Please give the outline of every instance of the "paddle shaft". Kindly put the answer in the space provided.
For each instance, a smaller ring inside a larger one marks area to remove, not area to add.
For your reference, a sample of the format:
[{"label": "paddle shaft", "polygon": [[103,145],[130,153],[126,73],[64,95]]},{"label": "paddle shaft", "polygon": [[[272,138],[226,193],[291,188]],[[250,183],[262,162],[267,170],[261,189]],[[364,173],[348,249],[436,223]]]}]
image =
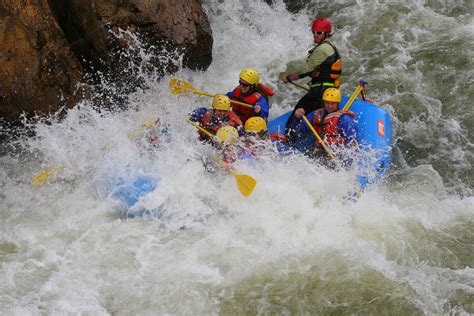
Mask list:
[{"label": "paddle shaft", "polygon": [[[176,79],[175,78],[170,80],[170,87],[175,87],[179,89],[173,90],[175,91],[171,93],[178,94],[186,94],[185,90],[191,90],[192,93],[206,96],[210,97],[214,97],[216,95],[207,92],[201,91],[192,86],[190,83],[184,80]],[[253,105],[235,100],[230,100],[232,104],[238,104],[247,107],[253,108]]]},{"label": "paddle shaft", "polygon": [[293,81],[289,81],[289,83],[294,84],[292,85],[296,85],[295,86],[308,91],[310,90],[310,88],[294,82]]},{"label": "paddle shaft", "polygon": [[214,138],[215,135],[214,135],[199,125],[194,122],[190,120],[188,120],[188,124],[189,123],[205,134],[211,138]]},{"label": "paddle shaft", "polygon": [[359,85],[355,90],[346,104],[343,108],[344,111],[347,111],[355,100],[360,92],[363,88],[362,85]]},{"label": "paddle shaft", "polygon": [[[242,195],[248,197],[252,192],[255,187],[256,183],[255,179],[248,175],[242,174],[237,173],[229,167],[227,163],[220,159],[220,163],[224,168],[224,169],[231,173],[236,179],[238,188]],[[188,120],[188,122],[199,130],[207,135],[212,138],[216,137],[211,133],[191,120]]]},{"label": "paddle shaft", "polygon": [[213,97],[216,95],[214,94],[212,94],[198,90],[192,90],[193,93],[206,96]]},{"label": "paddle shaft", "polygon": [[328,154],[332,159],[336,159],[335,158],[328,146],[325,143],[321,138],[320,136],[313,127],[306,117],[307,116],[303,116],[303,119],[308,126],[316,137],[318,141],[322,146]]},{"label": "paddle shaft", "polygon": [[[247,103],[242,102],[230,99],[232,100],[229,101],[233,104],[236,104],[251,108],[253,108],[253,106]],[[197,90],[193,90],[192,89],[193,93],[202,95],[206,96],[213,97],[216,95],[205,92]]]},{"label": "paddle shaft", "polygon": [[359,94],[364,88],[367,83],[366,81],[360,79],[359,84],[344,107],[343,106],[343,110],[347,111],[355,100],[356,98]]},{"label": "paddle shaft", "polygon": [[[343,110],[348,110],[357,97],[364,87],[364,84],[368,83],[366,82],[361,80],[359,83],[359,84],[351,96],[349,100],[344,107]],[[292,81],[290,81],[288,82],[298,87],[308,91],[310,90],[310,88],[294,82]]]}]

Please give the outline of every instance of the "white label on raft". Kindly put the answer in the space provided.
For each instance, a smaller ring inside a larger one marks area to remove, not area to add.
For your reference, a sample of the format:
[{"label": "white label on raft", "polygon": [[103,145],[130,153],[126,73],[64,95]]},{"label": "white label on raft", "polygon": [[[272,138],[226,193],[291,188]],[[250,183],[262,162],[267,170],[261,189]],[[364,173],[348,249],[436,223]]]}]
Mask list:
[{"label": "white label on raft", "polygon": [[378,120],[378,134],[382,137],[386,136],[384,134],[384,122],[382,120]]}]

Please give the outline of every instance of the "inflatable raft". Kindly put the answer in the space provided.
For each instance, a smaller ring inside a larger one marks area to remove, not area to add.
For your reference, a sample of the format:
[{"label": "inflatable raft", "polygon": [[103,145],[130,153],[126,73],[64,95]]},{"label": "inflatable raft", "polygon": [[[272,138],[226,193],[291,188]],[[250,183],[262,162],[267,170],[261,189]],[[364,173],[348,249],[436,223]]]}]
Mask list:
[{"label": "inflatable raft", "polygon": [[[391,122],[389,114],[383,109],[375,105],[357,98],[349,109],[355,113],[355,120],[357,124],[357,138],[359,145],[359,154],[357,158],[357,180],[361,189],[364,190],[369,186],[377,182],[389,167],[392,159],[391,146]],[[290,111],[268,122],[268,127],[269,133],[280,133],[284,134],[286,122],[292,111]],[[339,108],[342,109],[348,100],[348,96],[343,96]]]},{"label": "inflatable raft", "polygon": [[119,214],[126,217],[132,217],[150,215],[150,211],[140,206],[140,200],[141,198],[157,189],[159,184],[159,178],[140,175],[131,179],[117,178],[108,180],[105,186],[107,195],[119,202]]}]

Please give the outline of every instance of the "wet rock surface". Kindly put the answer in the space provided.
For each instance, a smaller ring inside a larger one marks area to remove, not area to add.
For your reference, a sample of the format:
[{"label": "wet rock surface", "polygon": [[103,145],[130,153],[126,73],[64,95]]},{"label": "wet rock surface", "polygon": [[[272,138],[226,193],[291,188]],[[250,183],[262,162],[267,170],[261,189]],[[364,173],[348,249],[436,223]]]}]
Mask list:
[{"label": "wet rock surface", "polygon": [[[208,20],[198,1],[194,0],[153,1],[145,0],[38,0],[25,2],[11,1],[4,1],[0,6],[0,70],[2,77],[0,84],[0,116],[9,121],[19,121],[22,113],[29,117],[38,114],[53,113],[63,106],[73,107],[84,95],[78,84],[85,81],[84,74],[89,74],[88,79],[94,78],[94,73],[107,74],[113,81],[115,77],[123,77],[124,62],[123,55],[117,53],[133,44],[127,36],[119,36],[123,33],[137,35],[152,54],[160,54],[164,49],[178,51],[184,54],[183,66],[195,69],[207,69],[212,59],[212,34]],[[177,66],[158,58],[153,58],[148,61],[154,69],[160,70],[161,74],[173,71]]]}]

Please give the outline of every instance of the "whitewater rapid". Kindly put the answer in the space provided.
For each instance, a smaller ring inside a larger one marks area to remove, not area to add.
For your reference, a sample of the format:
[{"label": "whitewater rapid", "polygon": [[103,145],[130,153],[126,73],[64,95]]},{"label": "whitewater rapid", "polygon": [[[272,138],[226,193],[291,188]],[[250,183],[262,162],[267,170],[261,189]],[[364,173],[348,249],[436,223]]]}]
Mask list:
[{"label": "whitewater rapid", "polygon": [[[338,29],[333,38],[344,59],[343,94],[350,95],[360,79],[368,80],[368,97],[392,114],[394,141],[394,164],[381,183],[368,191],[354,204],[341,199],[351,187],[351,173],[331,171],[303,157],[265,158],[255,165],[238,163],[236,169],[257,179],[257,187],[248,199],[239,194],[233,177],[225,173],[210,174],[204,170],[200,157],[213,154],[211,148],[197,142],[195,129],[185,123],[186,115],[198,106],[210,106],[211,99],[199,95],[175,96],[168,91],[169,75],[159,80],[135,64],[133,75],[141,78],[147,88],[125,96],[129,101],[125,110],[98,111],[94,99],[86,101],[52,123],[34,123],[35,137],[23,137],[7,146],[12,149],[0,157],[0,314],[10,315],[119,314],[231,315],[240,314],[474,314],[474,237],[473,156],[474,111],[472,105],[474,23],[470,1],[393,1],[383,5],[378,1],[299,2],[289,8],[280,0],[269,6],[263,1],[202,1],[210,20],[214,38],[213,62],[207,71],[179,70],[174,76],[188,81],[198,89],[213,93],[229,91],[238,84],[238,73],[247,66],[259,70],[263,83],[278,92],[272,100],[271,119],[291,109],[303,93],[296,88],[279,83],[277,78],[289,61],[304,58],[313,38],[308,28],[313,18],[321,14],[330,18]],[[159,179],[159,186],[139,202],[155,214],[150,218],[125,218],[119,214],[117,203],[104,188],[111,177],[130,179],[143,175]],[[145,123],[158,117],[170,127],[169,139],[153,147],[142,137],[128,137]],[[47,183],[37,187],[31,186],[30,177],[47,168],[57,168]],[[135,53],[146,65],[146,49],[138,44]],[[103,88],[114,91],[114,84],[105,82]]]}]

